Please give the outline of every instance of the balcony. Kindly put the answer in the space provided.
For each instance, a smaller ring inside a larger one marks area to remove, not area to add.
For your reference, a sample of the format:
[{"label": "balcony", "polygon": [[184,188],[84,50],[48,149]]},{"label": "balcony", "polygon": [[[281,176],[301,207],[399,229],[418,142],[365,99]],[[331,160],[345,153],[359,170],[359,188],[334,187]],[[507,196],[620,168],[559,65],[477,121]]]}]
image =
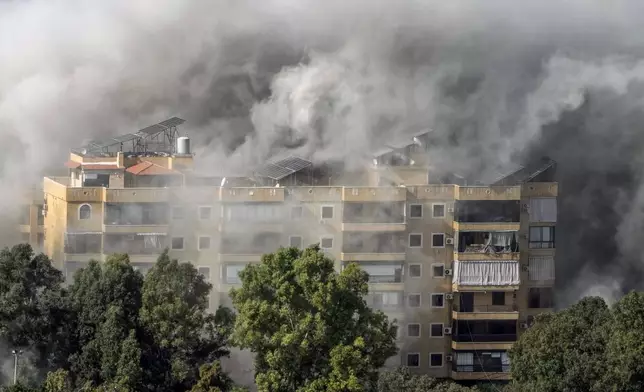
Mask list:
[{"label": "balcony", "polygon": [[406,250],[404,233],[382,233],[360,232],[343,232],[343,245],[341,257],[343,261],[383,261],[392,260],[390,261],[404,260]]},{"label": "balcony", "polygon": [[480,364],[472,365],[458,365],[454,363],[451,376],[453,380],[491,380],[511,380],[510,369],[510,365],[493,365],[481,366]]},{"label": "balcony", "polygon": [[220,192],[219,197],[222,202],[283,202],[285,199],[285,188],[267,187],[253,187],[245,188],[239,187],[241,188],[220,188]]},{"label": "balcony", "polygon": [[466,351],[487,350],[510,350],[515,342],[513,341],[504,341],[496,342],[492,341],[478,342],[463,342],[452,340],[452,349],[461,351],[466,350]]},{"label": "balcony", "polygon": [[165,203],[107,203],[105,207],[105,215],[103,229],[104,233],[115,234],[150,234],[154,233],[165,234],[168,229],[168,215],[169,206]]},{"label": "balcony", "polygon": [[403,231],[406,229],[405,202],[374,202],[370,203],[350,202],[346,202],[343,208],[343,217],[342,231],[371,232]]},{"label": "balcony", "polygon": [[220,251],[220,255],[233,255],[242,256],[246,258],[253,255],[258,256],[276,251],[282,244],[282,236],[278,233],[262,232],[262,233],[233,236],[223,236]]},{"label": "balcony", "polygon": [[[494,231],[496,227],[506,227],[513,223],[516,229],[505,228],[500,230],[518,230],[518,226],[520,222],[520,202],[517,200],[508,200],[504,201],[498,200],[493,201],[489,200],[457,200],[455,203],[455,220],[458,224],[459,229],[464,231],[475,230],[478,226],[479,230]],[[476,224],[470,228],[471,224]]]},{"label": "balcony", "polygon": [[474,305],[473,307],[468,309],[468,311],[462,311],[463,306],[456,306],[456,310],[452,311],[452,318],[455,320],[468,320],[472,321],[485,320],[518,320],[519,316],[518,307],[515,305]]},{"label": "balcony", "polygon": [[461,200],[504,200],[521,200],[521,186],[460,186],[458,189],[458,199]]},{"label": "balcony", "polygon": [[515,342],[517,339],[517,334],[516,333],[512,334],[468,334],[452,335],[452,340],[457,342],[468,343],[473,342],[477,343],[484,342]]},{"label": "balcony", "polygon": [[342,191],[342,199],[346,202],[385,202],[406,201],[407,197],[407,192],[406,188],[400,187],[345,187]]},{"label": "balcony", "polygon": [[169,190],[165,188],[128,188],[124,189],[106,189],[106,202],[111,203],[166,203],[169,199]]},{"label": "balcony", "polygon": [[464,261],[458,260],[454,262],[454,272],[452,284],[453,291],[458,292],[489,291],[505,291],[518,290],[520,283],[519,262],[516,260],[473,260]]}]

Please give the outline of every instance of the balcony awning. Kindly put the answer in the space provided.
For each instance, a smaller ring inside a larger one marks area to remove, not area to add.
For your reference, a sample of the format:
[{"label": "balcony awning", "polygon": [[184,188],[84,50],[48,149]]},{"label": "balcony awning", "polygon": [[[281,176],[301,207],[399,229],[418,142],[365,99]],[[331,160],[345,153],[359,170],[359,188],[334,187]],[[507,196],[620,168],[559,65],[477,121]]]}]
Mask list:
[{"label": "balcony awning", "polygon": [[515,260],[501,260],[495,261],[486,260],[484,261],[455,261],[453,275],[453,283],[462,286],[516,286],[520,284],[519,262]]}]

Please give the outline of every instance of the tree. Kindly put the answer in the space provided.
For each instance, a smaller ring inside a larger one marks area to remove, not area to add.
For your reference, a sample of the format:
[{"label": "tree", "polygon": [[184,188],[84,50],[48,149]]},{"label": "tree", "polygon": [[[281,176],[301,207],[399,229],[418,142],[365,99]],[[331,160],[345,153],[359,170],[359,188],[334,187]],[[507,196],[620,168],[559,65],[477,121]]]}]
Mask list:
[{"label": "tree", "polygon": [[544,314],[537,317],[534,325],[523,334],[510,352],[512,377],[518,389],[527,392],[584,391],[605,391],[601,385],[606,369],[605,349],[607,341],[607,326],[610,322],[611,314],[605,302],[599,297],[587,297],[568,309],[552,314]]},{"label": "tree", "polygon": [[476,389],[469,388],[447,381],[441,381],[430,377],[426,375],[419,375],[411,373],[407,367],[400,367],[393,370],[381,372],[378,381],[377,388],[377,392],[397,392],[401,391],[412,392],[465,392],[476,391]]},{"label": "tree", "polygon": [[[47,371],[66,365],[68,354],[68,328],[71,316],[67,308],[67,299],[62,288],[63,278],[62,273],[56,269],[44,254],[35,255],[30,245],[22,244],[0,250],[0,337],[10,348],[23,349],[30,354],[28,358],[32,365],[29,372],[21,372],[20,379],[29,383],[44,377]],[[23,357],[23,363],[27,358]]]},{"label": "tree", "polygon": [[69,377],[69,372],[61,369],[54,372],[49,372],[43,384],[43,392],[67,392],[72,390],[72,386]]},{"label": "tree", "polygon": [[627,392],[644,391],[644,364],[642,360],[644,356],[644,302],[644,293],[631,292],[619,300],[612,310],[612,316],[608,328],[608,342],[606,348],[606,360],[603,368],[597,371],[603,370],[604,378],[604,383],[602,387],[604,391]]},{"label": "tree", "polygon": [[220,361],[216,361],[211,364],[202,365],[199,370],[199,374],[200,378],[190,391],[191,392],[222,392],[231,390],[234,386],[234,384],[230,378],[223,372]]},{"label": "tree", "polygon": [[230,295],[238,313],[235,324],[234,340],[242,349],[249,349],[255,353],[255,376],[258,387],[261,391],[367,390],[377,383],[377,370],[383,366],[386,360],[397,352],[395,342],[396,328],[382,312],[371,310],[363,298],[368,292],[368,275],[352,263],[340,273],[335,272],[334,262],[324,255],[316,245],[303,251],[293,248],[283,248],[272,254],[263,255],[261,264],[247,266],[240,274],[241,288],[232,290]]}]

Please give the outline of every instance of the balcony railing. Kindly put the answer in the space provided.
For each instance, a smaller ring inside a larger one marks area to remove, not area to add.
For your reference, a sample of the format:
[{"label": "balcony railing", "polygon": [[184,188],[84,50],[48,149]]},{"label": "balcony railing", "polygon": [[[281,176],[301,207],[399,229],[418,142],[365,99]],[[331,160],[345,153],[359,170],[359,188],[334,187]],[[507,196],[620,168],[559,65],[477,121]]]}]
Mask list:
[{"label": "balcony railing", "polygon": [[476,305],[472,307],[465,308],[456,304],[455,309],[456,312],[465,313],[485,313],[510,312],[514,312],[518,311],[518,307],[515,303],[511,305]]},{"label": "balcony railing", "polygon": [[453,371],[460,372],[474,372],[479,373],[477,372],[494,373],[505,373],[510,372],[510,365],[491,365],[481,366],[480,364],[470,365],[459,365],[454,363],[453,367]]},{"label": "balcony railing", "polygon": [[460,330],[459,333],[453,335],[452,339],[457,342],[513,342],[517,340],[517,334],[476,334],[462,333]]}]

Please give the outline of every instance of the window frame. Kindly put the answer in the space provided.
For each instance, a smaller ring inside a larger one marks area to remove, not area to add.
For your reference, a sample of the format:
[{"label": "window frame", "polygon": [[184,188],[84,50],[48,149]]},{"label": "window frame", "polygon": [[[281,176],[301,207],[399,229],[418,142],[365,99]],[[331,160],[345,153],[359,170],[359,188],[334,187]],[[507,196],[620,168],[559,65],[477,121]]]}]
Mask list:
[{"label": "window frame", "polygon": [[[407,293],[406,304],[405,302],[406,307],[411,308],[421,308],[422,306],[422,294],[420,293],[409,293],[408,295]],[[410,297],[412,296],[418,296],[418,306],[412,306],[410,302]]]},{"label": "window frame", "polygon": [[[334,219],[335,215],[335,212],[334,205],[323,205],[321,206],[320,207],[320,219],[327,220],[329,220]],[[325,208],[330,208],[331,210],[331,217],[324,217],[324,212]]]},{"label": "window frame", "polygon": [[[197,216],[198,220],[203,221],[209,221],[213,220],[214,213],[214,209],[212,205],[199,205],[197,209]],[[207,218],[202,218],[201,212],[203,208],[207,208],[210,210],[209,217]]]},{"label": "window frame", "polygon": [[[420,263],[411,263],[413,264],[409,264],[407,269],[409,278],[414,279],[418,279],[422,278],[422,264]],[[418,266],[419,270],[419,272],[418,276],[413,276],[411,272],[412,270],[411,266]]]},{"label": "window frame", "polygon": [[[432,272],[432,278],[438,279],[442,279],[445,278],[445,263],[433,263],[431,264]],[[442,275],[435,275],[434,272],[434,267],[438,267],[438,266],[442,267]]]},{"label": "window frame", "polygon": [[[206,235],[198,235],[197,238],[197,248],[199,251],[206,250],[211,250],[212,248],[212,236]],[[201,239],[203,238],[209,238],[208,248],[202,248],[201,245]]]},{"label": "window frame", "polygon": [[289,237],[289,247],[294,247],[292,244],[292,239],[295,238],[299,238],[300,240],[300,246],[296,247],[298,249],[302,249],[303,247],[303,236],[298,235],[292,236],[294,235],[290,236]]},{"label": "window frame", "polygon": [[[183,236],[177,236],[175,237],[171,237],[170,244],[170,249],[180,251],[185,250],[185,237]],[[181,238],[182,242],[182,247],[180,248],[175,248],[173,243],[175,238]]]},{"label": "window frame", "polygon": [[[506,293],[502,291],[493,291],[491,292],[492,306],[505,306],[506,304]],[[502,303],[501,304],[495,303],[495,298],[498,299],[498,298],[502,298]]]},{"label": "window frame", "polygon": [[[423,237],[423,233],[409,233],[408,238],[408,248],[418,249],[423,248],[423,244],[424,240]],[[411,244],[411,240],[412,236],[420,236],[420,245],[416,246],[412,246]]]},{"label": "window frame", "polygon": [[[435,293],[430,293],[430,308],[437,309],[441,309],[445,308],[445,293],[441,293],[433,292]],[[443,300],[442,301],[442,306],[435,306],[433,300],[434,296],[442,296]]]},{"label": "window frame", "polygon": [[[407,326],[406,331],[405,337],[410,338],[421,338],[422,336],[422,325],[419,323],[407,323],[406,326]],[[418,326],[418,335],[416,336],[410,335],[409,330],[410,326]]]},{"label": "window frame", "polygon": [[[431,247],[437,249],[442,249],[446,247],[446,233],[442,232],[435,232],[437,233],[432,232],[431,235]],[[443,239],[442,244],[443,242],[442,246],[435,246],[434,243],[434,237],[437,236],[442,236]]]},{"label": "window frame", "polygon": [[[78,220],[80,221],[91,220],[93,213],[93,209],[90,203],[82,203],[78,208],[78,214],[77,212]],[[81,209],[86,206],[89,208],[89,216],[86,218],[82,218],[81,215]]]},{"label": "window frame", "polygon": [[[446,203],[432,203],[432,209],[431,213],[432,219],[442,219],[446,217],[447,213],[447,208]],[[434,207],[437,206],[443,206],[443,215],[441,216],[437,216],[436,217]]]},{"label": "window frame", "polygon": [[[330,235],[325,235],[323,236],[320,237],[319,245],[320,243],[320,248],[324,250],[329,250],[333,249],[334,245],[334,236]],[[330,239],[331,241],[331,247],[323,247],[323,240],[325,239]]]},{"label": "window frame", "polygon": [[[405,359],[405,366],[409,368],[420,368],[421,363],[420,359],[421,359],[420,353],[418,352],[412,352],[410,353],[406,353]],[[411,356],[417,356],[418,360],[418,365],[412,366],[414,365],[409,365],[409,357]]]},{"label": "window frame", "polygon": [[[197,268],[198,272],[203,275],[206,280],[206,282],[210,283],[212,280],[212,272],[210,266],[200,265],[198,265]],[[208,274],[206,275],[200,272],[199,270],[201,269],[204,268],[208,270]]]},{"label": "window frame", "polygon": [[[529,226],[528,233],[528,249],[556,249],[556,226],[548,225],[542,225],[544,226],[536,225]],[[543,230],[545,229],[551,231],[551,235],[552,241],[542,241],[543,235]],[[533,241],[532,230],[535,229],[539,229],[539,237],[540,237],[539,241]],[[541,245],[546,244],[550,244],[553,246],[542,247],[544,246],[533,246],[533,244],[539,244]]]},{"label": "window frame", "polygon": [[[429,364],[428,362],[429,368],[443,368],[445,364],[445,362],[444,357],[445,357],[444,353],[440,352],[431,352],[428,354],[428,358]],[[432,365],[432,356],[434,355],[440,355],[441,360],[441,364],[437,366],[436,365]]]},{"label": "window frame", "polygon": [[[424,213],[424,209],[423,204],[419,203],[412,203],[414,204],[409,204],[409,218],[412,219],[423,219]],[[414,206],[419,206],[420,208],[420,216],[413,216],[412,213],[412,207],[416,207]]]},{"label": "window frame", "polygon": [[[303,215],[304,209],[302,205],[292,205],[290,209],[290,219],[293,220],[299,220],[303,218]],[[293,211],[297,209],[299,209],[300,213],[300,215],[298,216],[294,216]]]},{"label": "window frame", "polygon": [[[441,339],[445,337],[444,331],[445,325],[444,323],[430,323],[429,336],[430,338],[437,339]],[[436,325],[440,325],[441,334],[438,336],[433,334],[432,327]]]}]

